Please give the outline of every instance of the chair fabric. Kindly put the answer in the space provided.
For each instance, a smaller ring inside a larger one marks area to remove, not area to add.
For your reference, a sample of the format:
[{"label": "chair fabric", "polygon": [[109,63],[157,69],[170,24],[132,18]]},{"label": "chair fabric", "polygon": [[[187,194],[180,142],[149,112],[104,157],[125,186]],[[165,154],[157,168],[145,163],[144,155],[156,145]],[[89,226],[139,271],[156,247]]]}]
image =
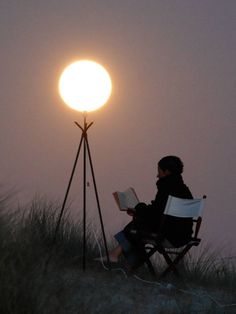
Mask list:
[{"label": "chair fabric", "polygon": [[205,200],[205,198],[191,199],[183,199],[172,196],[169,196],[167,202],[164,213],[165,215],[169,215],[182,218],[189,218],[200,217],[202,216],[202,212]]},{"label": "chair fabric", "polygon": [[[161,278],[165,276],[170,272],[173,272],[176,276],[181,275],[180,274],[177,268],[178,263],[181,261],[186,254],[194,246],[198,246],[202,240],[198,236],[202,220],[202,212],[204,207],[206,196],[196,199],[183,199],[171,196],[169,196],[163,215],[163,222],[167,215],[181,218],[192,218],[193,224],[193,234],[191,238],[187,240],[185,244],[180,247],[176,247],[171,244],[167,239],[162,240],[158,233],[156,234],[147,234],[143,239],[142,244],[141,244],[144,256],[144,261],[148,267],[151,274],[156,277],[156,274],[154,268],[150,259],[152,255],[158,252],[159,254],[163,255],[167,265],[166,269],[161,273],[159,277]],[[161,235],[161,225],[159,231]]]}]

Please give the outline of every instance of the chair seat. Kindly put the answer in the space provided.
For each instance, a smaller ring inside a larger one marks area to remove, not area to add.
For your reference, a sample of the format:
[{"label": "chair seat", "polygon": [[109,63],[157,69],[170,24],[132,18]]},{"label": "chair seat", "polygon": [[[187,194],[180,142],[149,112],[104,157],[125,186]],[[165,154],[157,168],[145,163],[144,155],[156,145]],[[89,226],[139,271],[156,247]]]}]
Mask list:
[{"label": "chair seat", "polygon": [[186,246],[187,245],[191,245],[189,244],[196,246],[201,242],[201,239],[193,237],[188,241],[184,244],[180,246],[174,246],[171,242],[166,239],[161,240],[161,242],[159,241],[160,237],[159,238],[158,234],[151,233],[150,236],[147,236],[142,239],[142,243],[146,246],[147,245],[152,245],[154,246],[158,244],[159,243],[166,249],[180,249]]}]

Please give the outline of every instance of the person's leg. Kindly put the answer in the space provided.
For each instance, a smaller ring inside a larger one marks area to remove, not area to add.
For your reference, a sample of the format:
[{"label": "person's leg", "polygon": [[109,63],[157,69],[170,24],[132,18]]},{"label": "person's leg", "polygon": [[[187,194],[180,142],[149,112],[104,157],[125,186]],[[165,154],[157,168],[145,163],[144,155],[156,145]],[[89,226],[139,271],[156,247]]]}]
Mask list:
[{"label": "person's leg", "polygon": [[[119,259],[119,257],[123,252],[122,246],[120,245],[119,245],[113,249],[114,250],[108,252],[108,254],[110,262],[117,263]],[[107,256],[103,256],[96,258],[93,260],[100,261],[105,261],[106,263],[107,259]]]},{"label": "person's leg", "polygon": [[[126,255],[127,255],[127,251],[128,253],[131,248],[131,245],[124,235],[123,231],[119,232],[114,236],[119,244],[112,250],[108,252],[109,259],[111,263],[112,262],[115,263],[119,261],[119,258],[122,253]],[[95,258],[95,260],[101,261],[105,261],[107,260],[107,256],[103,256],[99,258]]]},{"label": "person's leg", "polygon": [[[133,246],[131,242],[127,239],[126,234],[131,227],[132,227],[133,223],[131,221],[125,228],[125,230],[119,232],[114,236],[117,241],[119,244],[112,250],[108,252],[109,260],[114,263],[118,262],[120,256],[122,253],[125,257],[127,261],[131,266],[135,264],[136,264],[137,259],[138,257]],[[103,261],[107,261],[107,257],[105,256],[101,256],[103,257],[97,258],[94,260]]]},{"label": "person's leg", "polygon": [[114,253],[114,258],[117,258],[117,262],[118,261],[118,257],[122,254],[123,254],[127,263],[127,267],[129,265],[130,270],[135,264],[136,266],[138,259],[139,261],[139,255],[136,253],[138,253],[133,245],[133,243],[128,239],[127,238],[123,230],[122,232],[118,232],[115,236],[116,241],[117,240],[119,244],[118,247],[115,248]]},{"label": "person's leg", "polygon": [[123,252],[122,247],[123,246],[119,245],[118,246],[113,249],[113,250],[109,252],[109,258],[111,262],[118,262],[119,257],[122,253]]}]

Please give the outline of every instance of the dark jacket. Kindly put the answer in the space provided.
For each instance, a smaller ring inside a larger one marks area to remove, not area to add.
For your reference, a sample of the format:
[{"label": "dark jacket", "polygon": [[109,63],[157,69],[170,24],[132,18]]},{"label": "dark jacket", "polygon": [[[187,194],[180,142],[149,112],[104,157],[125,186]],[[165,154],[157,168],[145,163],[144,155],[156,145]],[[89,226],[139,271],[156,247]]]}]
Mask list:
[{"label": "dark jacket", "polygon": [[162,236],[171,242],[174,246],[180,246],[186,242],[190,238],[192,234],[192,219],[186,218],[181,218],[166,216],[163,223],[163,214],[167,201],[169,195],[177,197],[189,199],[193,198],[191,193],[188,187],[184,183],[181,175],[169,175],[159,179],[156,184],[158,191],[154,200],[148,206],[144,203],[139,203],[136,207],[136,214],[135,223],[138,228],[145,230],[149,232],[156,232],[161,233]]}]

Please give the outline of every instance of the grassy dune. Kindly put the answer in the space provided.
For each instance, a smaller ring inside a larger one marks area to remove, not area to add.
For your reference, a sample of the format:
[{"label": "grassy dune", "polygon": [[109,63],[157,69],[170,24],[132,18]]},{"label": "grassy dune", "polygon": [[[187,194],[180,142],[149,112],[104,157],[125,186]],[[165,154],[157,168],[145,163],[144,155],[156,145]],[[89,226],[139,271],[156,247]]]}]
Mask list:
[{"label": "grassy dune", "polygon": [[[13,210],[9,204],[7,198],[1,197],[0,202],[0,313],[4,314],[65,313],[71,314],[78,313],[174,313],[236,313],[236,269],[233,260],[220,259],[219,251],[213,251],[206,247],[200,250],[197,257],[188,256],[182,267],[183,278],[177,280],[170,275],[164,282],[155,282],[151,279],[145,266],[141,267],[134,276],[127,276],[120,266],[108,272],[99,262],[94,262],[93,258],[99,256],[99,248],[90,227],[87,237],[86,271],[82,271],[82,251],[83,243],[81,226],[73,224],[67,212],[61,222],[59,230],[55,239],[55,230],[60,209],[60,204],[37,198],[27,205]],[[157,269],[161,269],[162,265],[161,258],[155,260]],[[108,245],[110,248],[113,244],[113,239],[108,239]],[[103,244],[100,238],[97,242]]]}]

